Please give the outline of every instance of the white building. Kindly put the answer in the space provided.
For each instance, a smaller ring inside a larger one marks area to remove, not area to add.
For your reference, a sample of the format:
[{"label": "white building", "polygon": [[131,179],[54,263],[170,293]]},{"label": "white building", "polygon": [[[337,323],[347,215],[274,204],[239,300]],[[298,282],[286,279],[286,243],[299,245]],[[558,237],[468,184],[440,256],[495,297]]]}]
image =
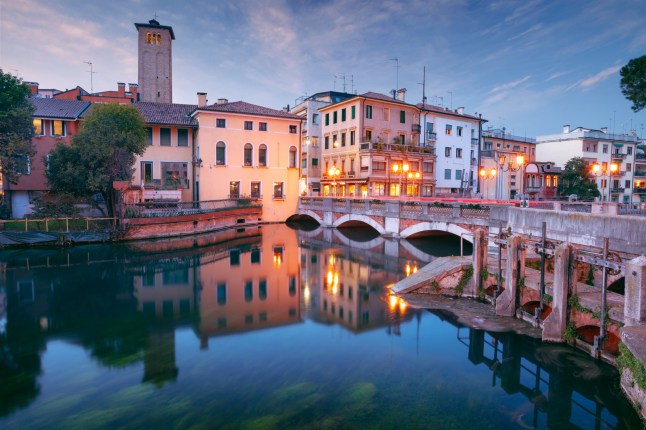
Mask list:
[{"label": "white building", "polygon": [[459,194],[466,195],[476,191],[477,183],[479,137],[481,133],[481,123],[487,122],[479,116],[475,116],[464,113],[464,108],[459,108],[455,110],[426,104],[418,104],[421,126],[420,141],[422,145],[434,146],[437,157],[435,177],[436,176],[435,195]]},{"label": "white building", "polygon": [[[608,172],[596,178],[597,186],[602,196],[602,200],[623,203],[640,202],[639,194],[634,193],[634,178],[636,155],[636,148],[639,140],[635,134],[609,134],[606,127],[598,130],[579,127],[570,130],[570,125],[563,125],[563,133],[537,137],[536,156],[538,160],[550,160],[555,162],[558,167],[564,168],[567,161],[575,157],[583,157],[591,167],[594,163],[600,163],[602,171]],[[610,163],[617,163],[620,169],[615,173],[610,175]]]}]

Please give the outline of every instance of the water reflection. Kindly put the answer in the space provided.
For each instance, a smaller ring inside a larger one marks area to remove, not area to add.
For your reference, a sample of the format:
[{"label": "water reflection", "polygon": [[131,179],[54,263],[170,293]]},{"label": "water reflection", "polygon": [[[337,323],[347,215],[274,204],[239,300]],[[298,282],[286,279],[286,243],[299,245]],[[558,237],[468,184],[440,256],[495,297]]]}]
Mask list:
[{"label": "water reflection", "polygon": [[[501,428],[630,428],[640,421],[617,389],[617,372],[565,347],[543,345],[534,340],[509,334],[483,332],[461,325],[450,313],[428,312],[411,308],[384,288],[436,258],[407,243],[366,236],[357,230],[349,235],[330,229],[291,230],[283,226],[265,226],[196,237],[108,246],[77,247],[64,250],[21,250],[0,252],[0,427],[5,428],[36,428],[55,421],[65,428],[78,424],[133,428],[158,420],[161,426],[203,425],[234,428],[265,425],[269,428],[300,428],[327,423],[330,427],[369,428],[394,425],[414,415],[423,422]],[[460,243],[452,242],[433,246],[455,253]],[[67,360],[74,360],[80,370],[68,369]],[[73,359],[77,350],[86,351],[87,357]],[[158,412],[158,401],[172,406]],[[352,335],[351,343],[343,340],[343,332]],[[71,416],[84,418],[76,423],[65,418]],[[61,350],[61,363],[51,359]],[[145,393],[155,389],[155,401]]]}]

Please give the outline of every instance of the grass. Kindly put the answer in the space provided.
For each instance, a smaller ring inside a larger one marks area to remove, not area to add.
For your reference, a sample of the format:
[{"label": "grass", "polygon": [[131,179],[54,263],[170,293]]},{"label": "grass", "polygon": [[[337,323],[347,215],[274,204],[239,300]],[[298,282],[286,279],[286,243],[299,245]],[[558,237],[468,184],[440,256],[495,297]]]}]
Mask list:
[{"label": "grass", "polygon": [[464,288],[473,275],[473,271],[474,271],[472,266],[468,266],[463,272],[455,288],[455,290],[456,294],[461,295],[463,294]]},{"label": "grass", "polygon": [[641,389],[646,389],[646,370],[640,360],[635,357],[623,342],[619,344],[619,350],[620,354],[617,358],[617,364],[621,370],[629,368],[636,382]]}]

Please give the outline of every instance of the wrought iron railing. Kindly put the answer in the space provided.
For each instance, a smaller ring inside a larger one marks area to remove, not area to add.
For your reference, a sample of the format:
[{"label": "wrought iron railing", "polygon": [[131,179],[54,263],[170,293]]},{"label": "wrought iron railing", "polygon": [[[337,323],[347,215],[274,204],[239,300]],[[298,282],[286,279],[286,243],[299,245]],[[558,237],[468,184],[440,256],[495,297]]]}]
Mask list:
[{"label": "wrought iron railing", "polygon": [[246,197],[228,199],[207,201],[185,202],[149,202],[123,205],[123,218],[144,218],[167,217],[194,215],[204,213],[215,212],[229,209],[253,207],[262,207],[260,199]]}]

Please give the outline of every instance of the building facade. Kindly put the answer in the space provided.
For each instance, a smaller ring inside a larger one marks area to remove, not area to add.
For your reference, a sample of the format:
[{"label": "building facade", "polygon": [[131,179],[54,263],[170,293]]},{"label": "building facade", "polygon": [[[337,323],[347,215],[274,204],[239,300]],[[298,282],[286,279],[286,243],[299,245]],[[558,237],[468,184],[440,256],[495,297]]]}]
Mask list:
[{"label": "building facade", "polygon": [[553,200],[559,198],[558,189],[558,185],[560,181],[561,169],[552,162],[531,162],[524,167],[523,194],[527,194],[531,200]]},{"label": "building facade", "polygon": [[255,105],[241,101],[229,103],[226,99],[219,99],[217,104],[198,106],[192,114],[199,127],[197,156],[200,162],[195,181],[198,188],[200,200],[218,200],[230,198],[249,198],[261,200],[263,206],[263,221],[284,221],[296,212],[299,194],[299,162],[300,128],[301,118],[291,113]]},{"label": "building facade", "polygon": [[[596,178],[597,186],[601,194],[600,200],[624,203],[641,202],[641,194],[634,192],[635,167],[638,138],[635,134],[609,134],[606,127],[598,130],[579,127],[570,130],[570,125],[564,125],[562,133],[537,137],[536,153],[539,160],[547,160],[554,161],[558,167],[564,167],[568,160],[575,157],[581,157],[591,166],[597,162],[601,167],[600,174]],[[612,173],[610,167],[611,163],[615,163],[619,166],[617,172]]]}]

